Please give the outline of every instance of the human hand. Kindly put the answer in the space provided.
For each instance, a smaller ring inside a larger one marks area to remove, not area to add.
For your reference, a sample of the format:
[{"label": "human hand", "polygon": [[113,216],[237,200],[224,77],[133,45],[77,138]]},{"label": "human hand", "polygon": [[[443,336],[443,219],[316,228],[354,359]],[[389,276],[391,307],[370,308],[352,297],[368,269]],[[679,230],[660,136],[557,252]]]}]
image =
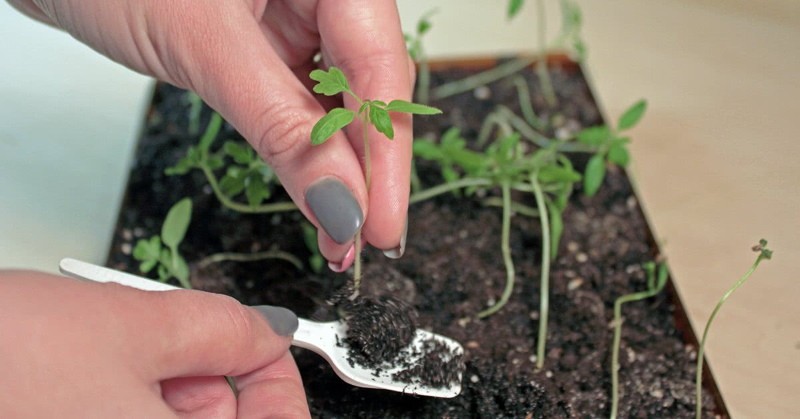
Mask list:
[{"label": "human hand", "polygon": [[[309,413],[300,376],[288,349],[296,324],[294,315],[283,309],[274,308],[261,312],[241,305],[230,297],[196,291],[145,292],[115,284],[89,283],[41,273],[20,271],[0,271],[0,389],[0,417],[144,417],[148,418],[185,417],[308,417]],[[239,392],[237,399],[223,376],[233,376]]]},{"label": "human hand", "polygon": [[[275,170],[285,188],[302,211],[320,229],[319,248],[333,270],[345,270],[353,261],[353,236],[363,223],[363,238],[392,257],[400,257],[405,247],[411,152],[411,118],[406,115],[392,115],[396,138],[392,141],[381,140],[376,132],[371,133],[372,182],[367,193],[364,179],[359,120],[313,151],[309,134],[314,123],[333,105],[328,99],[320,99],[311,93],[308,73],[316,67],[312,59],[319,50],[326,65],[338,66],[345,72],[354,91],[364,98],[384,100],[396,99],[411,100],[414,67],[407,54],[395,3],[390,0],[243,0],[233,1],[187,0],[8,0],[27,14],[59,27],[109,57],[133,69],[195,92],[233,124]],[[355,110],[356,105],[346,97],[344,105]]]}]

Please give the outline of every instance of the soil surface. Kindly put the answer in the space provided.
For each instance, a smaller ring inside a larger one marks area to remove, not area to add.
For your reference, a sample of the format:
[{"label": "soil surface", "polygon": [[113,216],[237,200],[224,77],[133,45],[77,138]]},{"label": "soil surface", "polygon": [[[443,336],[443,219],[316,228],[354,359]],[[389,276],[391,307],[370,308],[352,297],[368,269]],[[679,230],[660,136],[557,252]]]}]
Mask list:
[{"label": "soil surface", "polygon": [[[455,339],[464,344],[466,369],[461,396],[451,399],[433,399],[351,387],[340,380],[320,356],[293,347],[314,417],[335,418],[547,418],[608,416],[610,405],[610,364],[613,302],[618,296],[647,288],[642,264],[658,256],[625,172],[611,168],[599,193],[590,200],[576,191],[564,215],[565,231],[551,274],[550,316],[545,367],[538,372],[535,367],[539,293],[540,229],[538,220],[519,214],[512,218],[511,249],[516,268],[515,288],[508,304],[496,314],[478,321],[473,317],[500,297],[506,277],[500,251],[501,209],[483,206],[476,200],[447,194],[410,207],[406,255],[393,261],[372,248],[364,253],[364,282],[361,292],[366,298],[393,298],[416,308],[418,326]],[[216,252],[255,252],[277,247],[307,261],[310,254],[302,239],[299,212],[244,216],[220,206],[199,170],[184,176],[164,176],[163,169],[176,163],[200,134],[187,132],[189,106],[181,89],[159,84],[138,150],[109,258],[109,266],[136,273],[138,264],[129,256],[137,239],[157,234],[168,208],[185,195],[193,198],[195,211],[182,251],[189,263]],[[620,417],[653,418],[694,417],[694,348],[684,340],[674,318],[677,308],[669,292],[650,299],[625,305],[621,353]],[[197,288],[229,294],[247,304],[275,304],[288,307],[304,317],[326,321],[337,316],[325,301],[345,283],[347,275],[324,271],[316,275],[309,267],[300,270],[281,260],[243,263],[227,262],[193,270],[192,284]],[[433,103],[445,111],[442,117],[415,119],[416,136],[438,136],[450,126],[460,127],[465,138],[475,138],[485,115],[501,103],[515,110],[519,109],[514,83],[508,80]],[[551,76],[560,100],[556,111],[547,111],[533,70],[525,72],[536,111],[564,133],[601,122],[601,116],[578,66],[563,63],[551,66]],[[430,163],[417,163],[423,186],[441,184],[439,173]],[[450,69],[432,74],[433,85],[467,76],[471,71]],[[715,417],[714,397],[706,390],[704,417]],[[226,139],[242,139],[227,125],[214,147]],[[514,196],[526,204],[536,206],[528,196]],[[209,109],[202,111],[201,127],[208,121]],[[578,154],[576,164],[581,167],[583,158]],[[275,200],[289,199],[280,192]]]}]

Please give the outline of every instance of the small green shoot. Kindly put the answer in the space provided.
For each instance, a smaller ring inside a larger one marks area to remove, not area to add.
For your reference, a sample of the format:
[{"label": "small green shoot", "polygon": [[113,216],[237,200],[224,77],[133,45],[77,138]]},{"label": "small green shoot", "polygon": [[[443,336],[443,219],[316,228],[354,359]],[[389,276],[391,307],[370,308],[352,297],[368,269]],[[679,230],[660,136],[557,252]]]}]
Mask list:
[{"label": "small green shoot", "polygon": [[606,125],[602,125],[586,128],[577,133],[576,138],[579,142],[596,148],[596,152],[589,160],[585,169],[583,186],[585,195],[592,196],[598,191],[605,177],[607,164],[614,164],[625,168],[631,159],[627,146],[630,141],[628,137],[622,136],[622,132],[631,129],[640,121],[648,105],[645,100],[640,100],[626,110],[619,119],[615,130]]},{"label": "small green shoot", "polygon": [[[185,156],[173,166],[166,169],[165,175],[183,175],[195,169],[202,171],[219,201],[225,206],[238,212],[247,213],[267,213],[297,210],[296,206],[290,202],[264,203],[270,198],[278,184],[277,177],[270,167],[248,145],[233,141],[226,141],[219,151],[211,152],[211,146],[217,137],[224,122],[220,115],[214,111],[207,127],[198,144],[189,148]],[[225,173],[220,179],[215,172],[225,167]],[[242,194],[247,203],[238,202],[237,198]]]},{"label": "small green shoot", "polygon": [[164,282],[173,277],[177,279],[183,288],[192,288],[189,279],[189,269],[185,260],[181,255],[178,248],[183,240],[191,219],[192,203],[189,198],[184,198],[171,207],[163,223],[160,236],[156,234],[149,239],[140,239],[136,244],[133,251],[133,258],[141,262],[139,267],[141,272],[146,273],[157,267],[157,272],[160,280]]},{"label": "small green shoot", "polygon": [[313,272],[318,274],[321,273],[325,263],[325,258],[321,255],[318,244],[318,231],[313,225],[307,222],[303,222],[301,225],[303,232],[304,243],[310,252],[308,263],[310,268]]},{"label": "small green shoot", "polygon": [[702,380],[703,374],[704,352],[705,345],[710,327],[717,314],[726,300],[732,295],[732,293],[742,286],[756,270],[762,260],[768,260],[772,258],[773,251],[767,248],[767,240],[761,239],[758,244],[751,249],[758,254],[756,259],[747,272],[724,293],[714,308],[705,326],[701,341],[700,342],[697,355],[696,376],[695,380],[696,392],[696,408],[695,415],[696,419],[700,419],[702,415]]},{"label": "small green shoot", "polygon": [[[312,71],[308,77],[317,82],[312,89],[315,93],[331,96],[346,94],[352,97],[358,104],[358,111],[339,107],[332,109],[315,124],[311,133],[311,141],[314,146],[323,144],[338,131],[346,127],[358,117],[362,124],[362,138],[364,149],[364,167],[366,187],[369,191],[371,180],[371,164],[368,129],[371,126],[391,141],[394,137],[394,129],[389,112],[425,115],[441,114],[441,110],[425,105],[402,100],[392,100],[387,103],[381,100],[363,99],[350,89],[348,80],[342,71],[336,67],[330,67],[327,71],[319,69]],[[353,285],[354,293],[359,291],[361,279],[361,229],[356,234],[354,242],[355,248],[355,255]]]},{"label": "small green shoot", "polygon": [[619,355],[623,320],[621,310],[624,303],[643,300],[654,296],[661,292],[666,284],[668,276],[668,272],[666,264],[660,263],[657,268],[655,262],[649,262],[644,264],[644,268],[647,276],[647,290],[639,292],[624,295],[616,299],[614,305],[614,318],[613,322],[614,330],[614,334],[612,346],[612,364],[611,368],[612,386],[611,392],[612,396],[612,400],[610,418],[615,419],[618,414],[619,390]]},{"label": "small green shoot", "polygon": [[416,30],[414,34],[404,34],[408,52],[413,61],[417,63],[417,82],[415,92],[415,99],[420,103],[427,104],[429,100],[430,80],[430,71],[428,59],[424,49],[423,40],[424,36],[430,31],[432,24],[430,20],[431,16],[438,11],[434,9],[427,12],[421,16],[416,26]]},{"label": "small green shoot", "polygon": [[200,128],[200,118],[204,103],[200,97],[194,92],[190,91],[186,91],[185,98],[189,105],[188,115],[188,130],[190,135],[197,135]]},{"label": "small green shoot", "polygon": [[507,7],[507,17],[509,20],[514,18],[519,13],[521,9],[524,4],[524,0],[509,0]]}]

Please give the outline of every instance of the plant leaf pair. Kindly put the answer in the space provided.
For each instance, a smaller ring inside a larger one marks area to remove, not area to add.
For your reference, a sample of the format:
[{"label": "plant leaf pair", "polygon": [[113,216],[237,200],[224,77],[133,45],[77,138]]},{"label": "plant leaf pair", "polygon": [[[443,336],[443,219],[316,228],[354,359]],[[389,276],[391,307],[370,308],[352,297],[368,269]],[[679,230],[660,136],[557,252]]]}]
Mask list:
[{"label": "plant leaf pair", "polygon": [[618,120],[616,130],[604,125],[589,127],[582,130],[576,135],[576,140],[584,144],[595,147],[597,151],[588,161],[584,174],[584,193],[588,196],[592,196],[600,189],[606,173],[606,164],[611,163],[625,168],[630,163],[630,154],[627,148],[630,139],[619,134],[633,127],[640,121],[646,110],[647,104],[645,100],[640,100],[626,110]]},{"label": "plant leaf pair", "polygon": [[344,128],[353,122],[357,116],[373,126],[378,131],[391,140],[394,136],[394,129],[389,112],[397,112],[424,115],[430,115],[442,113],[439,109],[403,100],[393,100],[387,103],[377,100],[363,100],[350,90],[349,83],[341,70],[332,66],[328,71],[318,69],[311,72],[310,77],[318,83],[313,87],[314,92],[330,96],[347,93],[356,98],[360,104],[358,112],[340,107],[332,109],[315,124],[311,132],[311,141],[313,145],[319,145],[324,143],[339,130]]}]

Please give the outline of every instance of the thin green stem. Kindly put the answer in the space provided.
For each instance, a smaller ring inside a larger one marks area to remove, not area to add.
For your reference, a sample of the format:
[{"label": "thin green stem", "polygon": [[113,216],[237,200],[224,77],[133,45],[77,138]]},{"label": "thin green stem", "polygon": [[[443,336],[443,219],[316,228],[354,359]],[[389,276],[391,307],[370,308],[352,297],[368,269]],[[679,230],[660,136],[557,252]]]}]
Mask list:
[{"label": "thin green stem", "polygon": [[444,84],[432,90],[430,96],[432,100],[437,100],[468,91],[476,88],[507,77],[530,65],[536,61],[536,58],[528,57],[520,57],[499,65],[489,70],[452,82]]},{"label": "thin green stem", "polygon": [[211,169],[206,164],[201,164],[200,167],[207,179],[217,199],[225,206],[233,210],[244,213],[267,213],[284,212],[297,210],[297,206],[291,202],[280,202],[256,206],[252,206],[236,202],[231,199],[223,193],[219,185],[219,181]]},{"label": "thin green stem", "polygon": [[[696,384],[696,408],[695,415],[696,419],[700,419],[702,412],[702,384],[704,353],[704,349],[709,330],[711,325],[722,305],[731,295],[735,291],[745,283],[756,269],[763,259],[767,259],[771,257],[771,252],[765,249],[759,253],[755,261],[748,271],[731,287],[726,292],[718,302],[712,312],[706,324],[699,347],[697,357],[695,386]],[[762,241],[764,247],[767,243]]]},{"label": "thin green stem", "polygon": [[[354,239],[354,270],[353,283],[354,287],[351,299],[356,297],[359,293],[362,277],[362,262],[361,258],[362,246],[362,231],[359,227]],[[365,182],[367,190],[369,193],[371,181],[371,161],[368,135],[369,121],[369,109],[364,111],[362,124],[363,124],[362,132],[364,152],[365,174]]]},{"label": "thin green stem", "polygon": [[302,270],[303,266],[302,262],[296,257],[290,253],[278,250],[270,250],[262,252],[248,253],[222,252],[206,256],[197,263],[198,268],[205,268],[213,264],[227,261],[242,262],[250,262],[268,259],[276,259],[283,260],[290,263],[299,270]]},{"label": "thin green stem", "polygon": [[532,106],[530,92],[527,82],[522,76],[516,76],[513,81],[517,89],[519,105],[523,116],[528,124],[535,129],[539,131],[542,131],[546,129],[545,124],[536,114]]},{"label": "thin green stem", "polygon": [[515,271],[511,254],[509,240],[510,242],[510,228],[511,208],[510,191],[511,189],[510,182],[504,181],[501,185],[502,190],[503,206],[501,244],[501,250],[505,266],[506,274],[506,282],[504,290],[499,301],[489,308],[478,313],[476,317],[483,318],[492,315],[502,308],[508,301],[513,291],[515,276]]},{"label": "thin green stem", "polygon": [[[555,141],[549,138],[531,126],[522,118],[517,115],[510,109],[502,105],[497,107],[497,111],[504,116],[509,122],[513,128],[524,138],[528,139],[538,146],[544,148],[550,147]],[[556,142],[556,150],[562,152],[579,152],[594,153],[597,148],[582,143],[574,142]]]},{"label": "thin green stem", "polygon": [[549,307],[549,283],[550,259],[550,230],[549,217],[543,192],[536,173],[530,175],[530,180],[537,205],[542,233],[541,275],[540,284],[540,304],[539,325],[537,345],[537,369],[541,369],[544,365],[546,344]]},{"label": "thin green stem", "polygon": [[[511,204],[511,212],[531,217],[538,217],[540,212],[536,209],[523,204],[518,202],[512,201]],[[502,209],[503,203],[502,198],[492,197],[485,199],[481,201],[484,206],[491,207],[501,207]]]},{"label": "thin green stem", "polygon": [[509,135],[513,132],[508,120],[502,115],[496,112],[492,112],[485,119],[478,134],[477,143],[479,147],[482,147],[488,140],[494,128],[499,127],[503,136]]},{"label": "thin green stem", "polygon": [[614,329],[614,333],[612,345],[611,376],[612,381],[611,396],[612,400],[611,405],[610,419],[614,419],[618,416],[619,400],[619,369],[620,371],[619,357],[623,319],[622,316],[622,305],[629,302],[643,300],[654,296],[660,293],[666,283],[667,273],[665,265],[661,265],[656,274],[657,268],[654,263],[651,270],[645,267],[648,277],[647,279],[648,289],[645,291],[627,294],[619,297],[615,300],[614,307],[614,318],[613,323]]},{"label": "thin green stem", "polygon": [[456,181],[442,184],[418,192],[411,195],[409,199],[409,203],[412,204],[420,202],[452,191],[464,188],[478,186],[490,186],[494,184],[491,180],[483,178],[463,178]]},{"label": "thin green stem", "polygon": [[427,57],[421,46],[419,47],[420,55],[418,65],[416,95],[417,101],[422,104],[429,104],[430,86],[430,70]]},{"label": "thin green stem", "polygon": [[551,108],[557,106],[557,100],[548,70],[547,55],[546,24],[547,18],[544,0],[537,0],[538,10],[538,32],[539,58],[537,61],[536,69],[542,86],[542,91],[546,101]]}]

